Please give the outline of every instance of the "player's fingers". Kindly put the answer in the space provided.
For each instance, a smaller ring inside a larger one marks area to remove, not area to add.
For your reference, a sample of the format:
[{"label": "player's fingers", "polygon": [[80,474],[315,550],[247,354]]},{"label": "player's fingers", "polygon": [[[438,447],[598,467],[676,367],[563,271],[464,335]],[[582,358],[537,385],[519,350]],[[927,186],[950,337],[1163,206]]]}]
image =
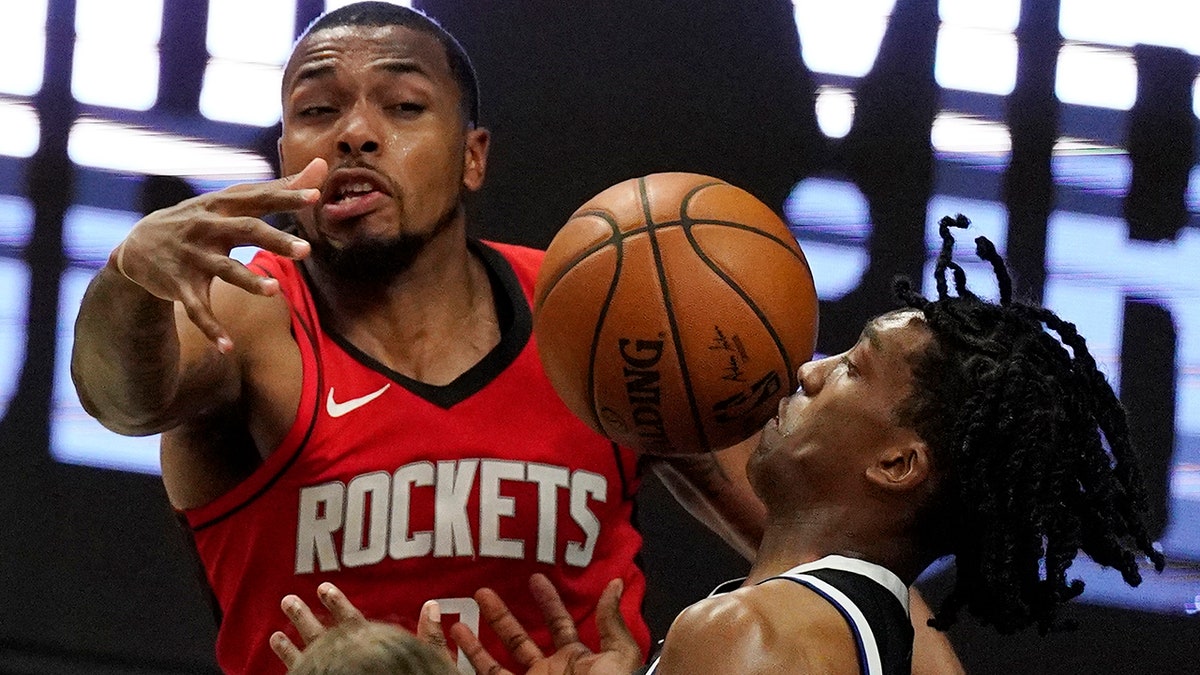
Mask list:
[{"label": "player's fingers", "polygon": [[451,635],[460,650],[466,657],[477,673],[481,675],[512,675],[510,671],[504,668],[486,649],[472,630],[463,623],[459,622],[453,625],[450,630]]},{"label": "player's fingers", "polygon": [[300,637],[306,645],[318,637],[325,631],[325,627],[317,618],[306,603],[297,596],[288,594],[281,602],[281,607],[287,617],[296,628]]},{"label": "player's fingers", "polygon": [[213,256],[213,261],[210,269],[213,275],[232,285],[236,286],[248,292],[260,295],[271,296],[277,293],[279,289],[279,282],[275,279],[254,273],[239,261],[233,258],[217,254]]},{"label": "player's fingers", "polygon": [[238,216],[247,216],[260,217],[270,213],[277,213],[295,211],[313,205],[320,200],[320,191],[315,188],[297,189],[289,189],[277,180],[264,183],[239,185],[202,196],[204,205],[216,214],[227,217]]},{"label": "player's fingers", "polygon": [[322,603],[331,613],[338,625],[360,625],[366,622],[365,617],[335,585],[329,582],[324,582],[318,586],[317,593]]},{"label": "player's fingers", "polygon": [[277,229],[259,218],[247,216],[238,216],[219,219],[219,229],[215,226],[211,235],[226,251],[238,246],[255,246],[290,258],[299,259],[307,256],[312,247],[305,240]]},{"label": "player's fingers", "polygon": [[632,659],[632,663],[639,663],[641,659],[640,648],[628,628],[620,611],[620,602],[624,589],[623,582],[619,577],[608,582],[597,604],[596,614],[601,648],[605,651],[616,651]]},{"label": "player's fingers", "polygon": [[328,164],[323,158],[314,158],[300,172],[266,183],[271,188],[276,188],[299,194],[305,202],[301,205],[286,209],[278,210],[294,210],[313,203],[319,199],[319,193],[317,189],[322,186],[328,173]]},{"label": "player's fingers", "polygon": [[555,647],[560,648],[579,641],[578,631],[574,619],[567,610],[554,586],[545,575],[538,573],[530,576],[529,587],[535,600],[544,617]]},{"label": "player's fingers", "polygon": [[206,287],[203,291],[198,291],[184,284],[180,289],[181,296],[180,301],[187,315],[194,325],[210,340],[216,345],[218,350],[223,353],[228,353],[233,347],[232,340],[216,318],[211,308]]},{"label": "player's fingers", "polygon": [[474,596],[480,608],[480,613],[500,639],[506,649],[518,662],[527,667],[535,661],[545,656],[504,602],[495,592],[488,588],[481,588]]},{"label": "player's fingers", "polygon": [[270,636],[269,641],[272,650],[288,669],[292,668],[299,658],[301,654],[301,650],[288,638],[286,634],[280,631],[277,631]]},{"label": "player's fingers", "polygon": [[270,213],[294,211],[317,203],[321,197],[319,187],[323,184],[328,171],[327,163],[320,158],[312,160],[300,173],[262,182],[238,184],[197,198],[197,204],[203,204],[217,213],[229,216],[243,215],[260,216]]},{"label": "player's fingers", "polygon": [[448,648],[445,634],[442,628],[440,606],[436,600],[431,600],[424,603],[419,614],[416,635],[424,642],[432,646],[447,657],[451,658]]}]

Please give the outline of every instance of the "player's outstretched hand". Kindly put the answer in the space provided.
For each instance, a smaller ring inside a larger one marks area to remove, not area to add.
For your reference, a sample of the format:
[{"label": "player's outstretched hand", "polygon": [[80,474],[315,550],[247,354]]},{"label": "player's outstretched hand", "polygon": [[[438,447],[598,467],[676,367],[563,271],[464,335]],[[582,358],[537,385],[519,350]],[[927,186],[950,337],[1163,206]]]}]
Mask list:
[{"label": "player's outstretched hand", "polygon": [[[309,606],[296,595],[288,595],[281,600],[281,608],[298,632],[303,645],[309,645],[326,631],[326,627],[316,616]],[[318,587],[318,597],[331,614],[335,623],[351,628],[364,625],[366,621],[364,616],[337,587],[327,581]],[[270,643],[272,649],[288,668],[292,667],[301,654],[303,647],[296,645],[282,630],[271,634]]]},{"label": "player's outstretched hand", "polygon": [[[641,666],[641,652],[620,614],[619,604],[624,585],[619,578],[610,581],[598,601],[596,613],[602,651],[594,653],[580,641],[576,625],[553,585],[543,574],[534,574],[530,580],[530,589],[549,627],[556,652],[548,656],[542,652],[496,593],[490,589],[480,589],[475,595],[481,614],[504,643],[517,662],[526,667],[528,675],[629,675]],[[451,635],[468,658],[477,672],[495,675],[512,675],[510,671],[504,670],[465,624],[457,623],[451,629]]]},{"label": "player's outstretched hand", "polygon": [[[296,595],[287,595],[281,602],[281,608],[298,632],[303,645],[298,645],[282,631],[277,631],[270,636],[270,647],[289,670],[296,664],[305,648],[326,632],[327,628],[316,616],[308,605]],[[368,620],[333,583],[324,582],[317,589],[319,599],[332,616],[334,624],[351,630],[367,626]],[[437,602],[430,600],[421,607],[416,636],[422,641],[438,650],[450,664],[454,660],[448,650],[440,619],[440,608]]]},{"label": "player's outstretched hand", "polygon": [[316,203],[320,197],[319,189],[329,171],[326,162],[318,157],[297,174],[266,182],[242,184],[192,198],[173,206],[153,212],[140,220],[110,256],[109,265],[154,296],[182,303],[191,321],[224,352],[232,346],[228,336],[213,314],[209,299],[209,289],[213,279],[218,278],[252,293],[270,296],[278,291],[278,281],[258,276],[228,254],[236,246],[254,246],[293,258],[304,258],[311,248],[304,240],[276,229],[261,219],[266,214],[294,211]]}]

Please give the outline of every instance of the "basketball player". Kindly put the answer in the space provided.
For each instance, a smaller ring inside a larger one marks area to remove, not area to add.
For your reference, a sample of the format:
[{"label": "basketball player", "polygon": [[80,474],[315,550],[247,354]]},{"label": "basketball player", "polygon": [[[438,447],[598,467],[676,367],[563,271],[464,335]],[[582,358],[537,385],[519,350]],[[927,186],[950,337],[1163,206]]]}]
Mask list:
[{"label": "basketball player", "polygon": [[[292,593],[313,603],[317,581],[332,580],[360,601],[366,616],[412,626],[424,601],[439,598],[442,610],[469,622],[479,612],[471,593],[488,585],[513,598],[532,572],[544,572],[560,590],[589,645],[599,645],[591,611],[609,579],[624,579],[623,614],[643,651],[649,649],[649,632],[639,613],[645,582],[634,561],[641,541],[630,520],[641,459],[590,431],[561,404],[544,375],[531,342],[530,298],[542,252],[468,239],[463,199],[484,181],[490,134],[478,125],[478,93],[470,61],[454,38],[418,12],[384,3],[359,3],[324,15],[300,39],[283,75],[282,179],[207,194],[150,214],[135,226],[88,287],[77,319],[72,371],[83,406],[109,428],[132,436],[162,432],[162,476],[172,504],[186,517],[221,613],[217,661],[229,673],[280,671],[266,637],[287,624],[277,612],[279,598]],[[761,537],[763,510],[744,477],[745,446],[715,455],[649,463],[707,524],[748,555]],[[295,212],[296,233],[277,231],[258,218],[271,212]],[[239,244],[263,249],[246,268],[227,256]],[[485,645],[500,654],[495,636],[483,629]],[[528,624],[537,612],[529,606],[516,612]],[[549,645],[547,631],[533,637]]]},{"label": "basketball player", "polygon": [[[423,14],[386,3],[361,3],[328,13],[307,30],[287,64],[283,80],[282,179],[204,195],[149,215],[133,228],[89,286],[76,325],[72,370],[82,403],[107,427],[130,436],[162,432],[162,474],[171,503],[185,515],[222,615],[216,655],[225,672],[261,674],[282,670],[266,638],[287,623],[278,613],[279,598],[290,593],[313,600],[318,580],[332,580],[360,599],[366,615],[411,626],[427,598],[467,621],[476,611],[471,595],[479,586],[520,587],[533,571],[548,574],[580,617],[588,615],[609,578],[623,578],[629,590],[621,609],[643,648],[649,649],[648,629],[639,614],[645,580],[634,562],[642,539],[630,523],[640,459],[589,430],[561,404],[544,375],[531,340],[530,298],[542,252],[468,239],[463,199],[484,181],[490,134],[478,125],[476,75],[458,42]],[[762,511],[736,461],[722,471],[695,460],[668,468],[674,477],[698,476],[691,489],[712,525],[748,552],[761,534]],[[270,212],[295,212],[296,234],[278,231],[258,218]],[[263,248],[246,269],[227,255],[237,244]],[[595,644],[594,622],[583,628]]]},{"label": "basketball player", "polygon": [[[781,403],[778,416],[766,425],[748,467],[751,483],[768,508],[767,528],[748,578],[728,583],[677,616],[657,657],[644,672],[652,674],[828,672],[909,673],[912,644],[905,589],[935,560],[952,554],[957,566],[956,582],[932,622],[945,629],[964,607],[981,622],[1007,633],[1035,626],[1043,633],[1061,623],[1059,608],[1084,590],[1082,581],[1067,579],[1067,569],[1080,551],[1098,563],[1118,569],[1128,585],[1139,585],[1143,555],[1161,572],[1165,558],[1152,546],[1142,521],[1145,497],[1123,410],[1074,326],[1050,311],[1011,300],[1011,279],[990,241],[977,238],[979,255],[992,264],[999,282],[1000,304],[984,301],[966,289],[964,270],[951,260],[951,226],[967,226],[962,216],[941,221],[943,248],[937,264],[938,300],[928,301],[900,280],[896,291],[907,307],[871,320],[851,350],[801,366],[801,389]],[[593,655],[581,646],[569,614],[545,579],[530,580],[559,651],[545,657],[495,593],[484,589],[475,595],[486,618],[530,672],[547,673],[574,663],[570,673],[623,674],[639,669],[638,655],[615,607],[619,587],[609,589],[598,617],[605,651]],[[451,630],[480,672],[497,673],[494,662],[463,626]],[[953,270],[956,295],[951,297],[945,271]]]}]

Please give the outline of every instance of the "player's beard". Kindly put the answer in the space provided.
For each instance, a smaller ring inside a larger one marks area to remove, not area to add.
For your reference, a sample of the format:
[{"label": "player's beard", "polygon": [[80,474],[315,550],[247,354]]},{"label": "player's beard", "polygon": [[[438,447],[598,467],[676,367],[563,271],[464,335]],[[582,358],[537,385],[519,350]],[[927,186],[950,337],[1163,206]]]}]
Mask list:
[{"label": "player's beard", "polygon": [[336,278],[356,283],[387,283],[410,268],[431,237],[422,235],[403,233],[384,240],[376,239],[356,242],[340,247],[332,245],[326,238],[320,237],[311,241],[313,260]]},{"label": "player's beard", "polygon": [[444,232],[453,221],[455,211],[452,210],[431,229],[420,233],[402,232],[387,238],[368,238],[336,246],[323,236],[314,237],[310,242],[314,261],[334,277],[357,284],[386,284],[410,269],[414,262],[430,242]]}]

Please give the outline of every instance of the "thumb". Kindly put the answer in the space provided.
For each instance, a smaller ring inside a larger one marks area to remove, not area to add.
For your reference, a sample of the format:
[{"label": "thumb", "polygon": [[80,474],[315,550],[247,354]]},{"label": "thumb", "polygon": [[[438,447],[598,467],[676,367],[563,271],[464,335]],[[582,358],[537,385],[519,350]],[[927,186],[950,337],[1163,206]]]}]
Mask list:
[{"label": "thumb", "polygon": [[288,189],[301,189],[318,188],[323,184],[328,172],[328,164],[324,159],[319,157],[312,160],[298,173],[287,176],[281,180]]},{"label": "thumb", "polygon": [[641,650],[628,628],[620,611],[620,602],[624,589],[623,582],[619,577],[610,581],[604,590],[597,604],[596,615],[597,626],[600,638],[600,646],[603,651],[614,651],[630,657],[637,663],[641,663]]},{"label": "thumb", "polygon": [[416,633],[418,638],[453,660],[448,650],[447,642],[441,621],[440,605],[437,601],[431,600],[424,603],[420,611]]}]

